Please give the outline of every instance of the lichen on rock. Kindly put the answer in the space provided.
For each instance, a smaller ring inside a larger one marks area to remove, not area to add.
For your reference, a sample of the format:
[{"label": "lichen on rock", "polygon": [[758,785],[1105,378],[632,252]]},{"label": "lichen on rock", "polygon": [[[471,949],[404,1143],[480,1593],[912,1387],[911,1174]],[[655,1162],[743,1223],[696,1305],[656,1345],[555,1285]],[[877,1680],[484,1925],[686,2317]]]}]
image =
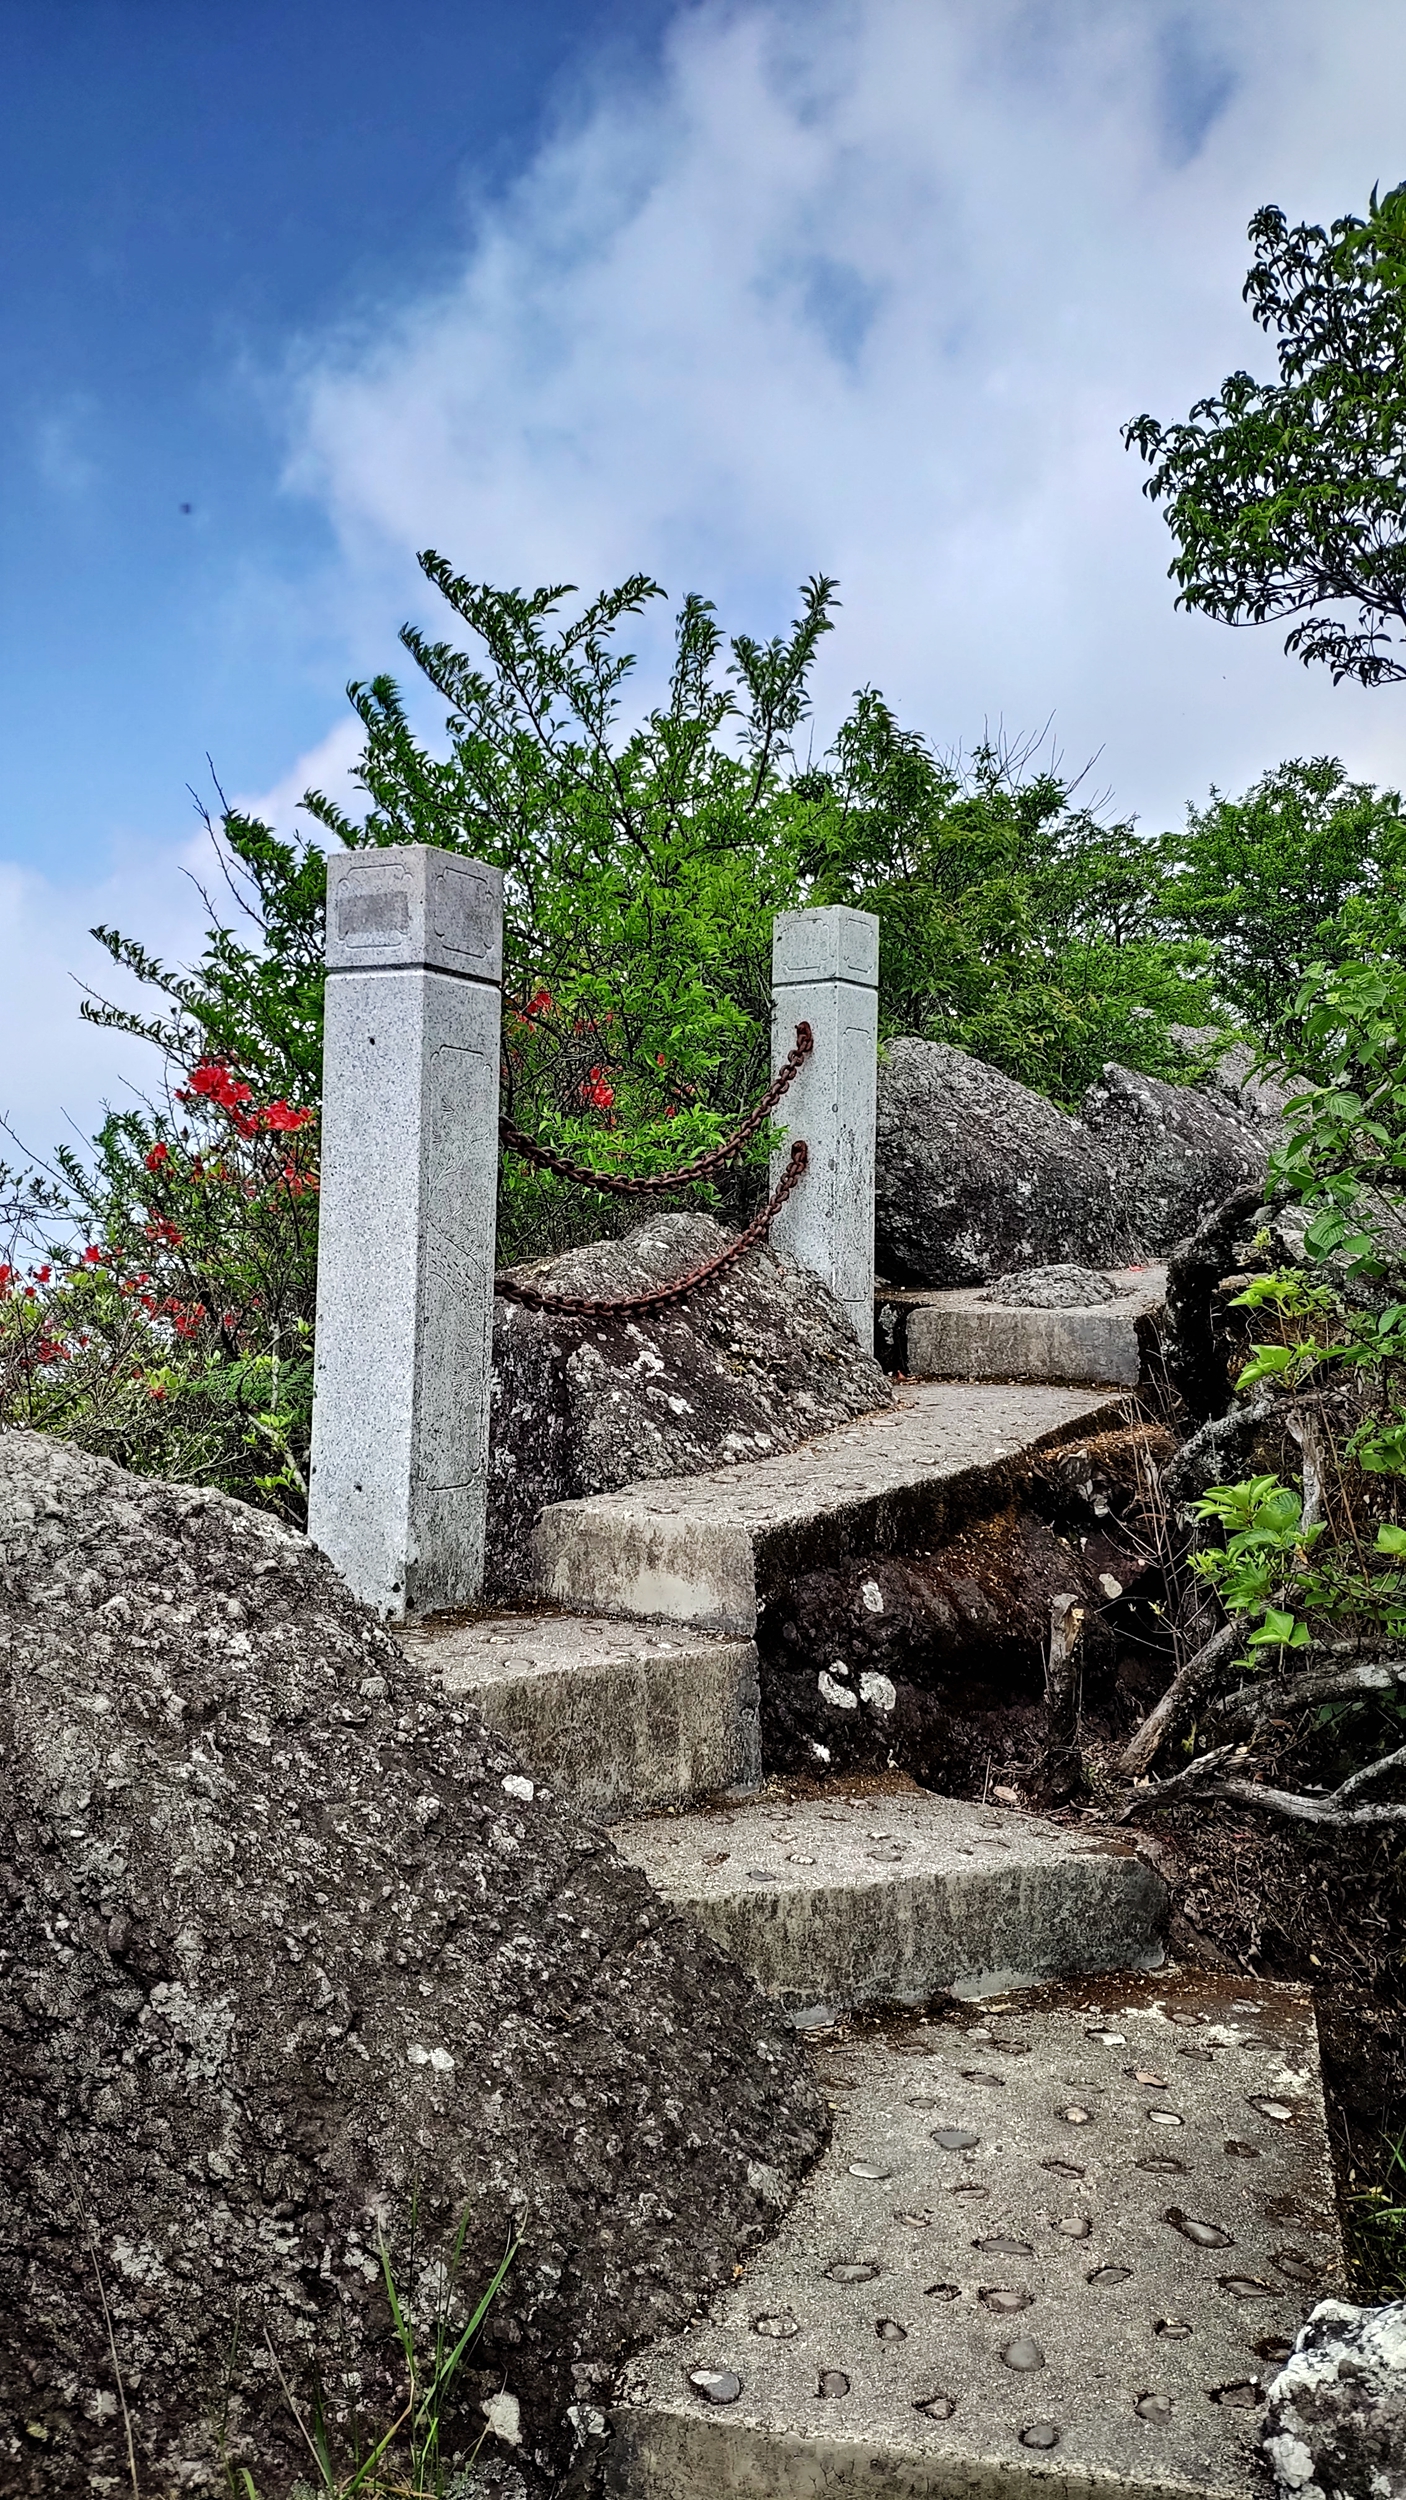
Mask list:
[{"label": "lichen on rock", "polygon": [[363,2425],[389,2423],[405,2393],[381,2280],[382,2240],[423,2329],[455,2230],[465,2224],[457,2318],[487,2281],[511,2234],[522,2244],[445,2424],[445,2459],[476,2444],[496,2393],[516,2400],[514,2466],[529,2476],[558,2471],[625,2351],[676,2327],[768,2230],[824,2138],[824,2110],[795,2045],[735,1966],[529,1776],[471,1708],[430,1688],[304,1537],[220,1494],[139,1478],[61,1443],[0,1433],[0,1807],[7,1902],[0,1956],[0,2485],[9,2500],[61,2500],[129,2487],[112,2352],[121,2369],[144,2493],[226,2491],[224,2463],[249,2462],[262,2500],[282,2500],[307,2462],[270,2356],[304,2394],[316,2373],[334,2436],[354,2399]]}]

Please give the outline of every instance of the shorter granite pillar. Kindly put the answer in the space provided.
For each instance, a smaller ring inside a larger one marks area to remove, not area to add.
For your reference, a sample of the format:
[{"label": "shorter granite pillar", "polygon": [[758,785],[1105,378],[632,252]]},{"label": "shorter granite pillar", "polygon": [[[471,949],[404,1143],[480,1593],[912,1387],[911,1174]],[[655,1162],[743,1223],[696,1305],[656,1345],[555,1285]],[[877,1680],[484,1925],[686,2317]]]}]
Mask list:
[{"label": "shorter granite pillar", "polygon": [[[792,1139],[804,1139],[810,1152],[807,1175],[775,1219],[771,1241],[780,1255],[815,1272],[844,1308],[864,1349],[873,1344],[875,1148],[879,923],[874,915],[841,905],[777,914],[773,939],[773,1070],[792,1048],[798,1022],[810,1023],[815,1047],[777,1113]],[[773,1187],[784,1169],[788,1146],[773,1160]]]},{"label": "shorter granite pillar", "polygon": [[436,848],[413,844],[329,857],[321,1195],[309,1532],[359,1596],[389,1620],[465,1605],[478,1597],[484,1576],[501,1033],[502,883],[499,870]]}]

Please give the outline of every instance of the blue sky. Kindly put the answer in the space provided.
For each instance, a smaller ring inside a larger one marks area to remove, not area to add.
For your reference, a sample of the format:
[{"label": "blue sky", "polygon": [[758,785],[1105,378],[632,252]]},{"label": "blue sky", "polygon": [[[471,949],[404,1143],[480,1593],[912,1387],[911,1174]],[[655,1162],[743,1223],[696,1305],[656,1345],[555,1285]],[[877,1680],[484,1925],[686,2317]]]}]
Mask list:
[{"label": "blue sky", "polygon": [[1406,174],[1406,18],[1381,0],[799,0],[402,0],[394,13],[340,0],[0,0],[0,184],[8,277],[0,353],[0,1105],[37,1147],[140,1075],[140,1053],[77,1025],[74,977],[102,979],[86,926],[104,917],[179,955],[199,931],[188,784],[209,776],[289,824],[308,778],[337,782],[353,759],[343,683],[394,662],[401,618],[434,615],[412,557],[428,541],[490,579],[603,581],[638,567],[717,597],[725,624],[774,631],[809,570],[838,572],[845,606],[820,672],[819,735],[859,681],[875,680],[944,747],[1041,726],[1153,829],[1216,781],[1234,788],[1284,754],[1332,749],[1373,779],[1406,779],[1403,695],[1335,690],[1283,659],[1273,635],[1238,635],[1172,613],[1165,534],[1116,435],[1143,405],[1167,417],[1265,349],[1239,303],[1246,218],[1263,199],[1326,218]]}]

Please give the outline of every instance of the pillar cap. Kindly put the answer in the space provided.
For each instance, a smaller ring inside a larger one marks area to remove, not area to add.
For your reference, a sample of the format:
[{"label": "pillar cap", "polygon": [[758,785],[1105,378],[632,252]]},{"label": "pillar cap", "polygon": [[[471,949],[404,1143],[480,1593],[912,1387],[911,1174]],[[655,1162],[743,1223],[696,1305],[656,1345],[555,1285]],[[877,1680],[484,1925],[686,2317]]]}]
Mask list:
[{"label": "pillar cap", "polygon": [[816,981],[841,980],[869,987],[878,985],[879,921],[874,914],[839,905],[776,914],[773,933],[773,982],[781,985]]},{"label": "pillar cap", "polygon": [[328,857],[326,960],[328,972],[374,968],[437,968],[497,985],[502,979],[502,872],[495,867],[431,846],[417,844],[341,852]]}]

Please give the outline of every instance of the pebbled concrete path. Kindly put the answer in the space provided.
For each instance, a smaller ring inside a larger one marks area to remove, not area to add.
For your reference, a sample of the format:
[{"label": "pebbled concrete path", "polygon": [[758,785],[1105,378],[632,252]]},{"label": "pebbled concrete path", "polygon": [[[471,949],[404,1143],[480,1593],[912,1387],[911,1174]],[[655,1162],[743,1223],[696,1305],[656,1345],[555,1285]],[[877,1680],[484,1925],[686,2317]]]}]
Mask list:
[{"label": "pebbled concrete path", "polygon": [[639,2500],[712,2500],[722,2492],[775,2500],[1009,2500],[1023,2490],[1067,2500],[1240,2500],[1259,2487],[1253,2448],[1261,2388],[1288,2351],[1309,2303],[1341,2285],[1311,2002],[1295,1990],[1199,1980],[1108,1982],[957,2013],[952,2021],[848,2042],[820,2056],[835,2108],[835,2139],[773,2242],[686,2336],[655,2349],[631,2370],[616,2429],[617,2475]]}]

